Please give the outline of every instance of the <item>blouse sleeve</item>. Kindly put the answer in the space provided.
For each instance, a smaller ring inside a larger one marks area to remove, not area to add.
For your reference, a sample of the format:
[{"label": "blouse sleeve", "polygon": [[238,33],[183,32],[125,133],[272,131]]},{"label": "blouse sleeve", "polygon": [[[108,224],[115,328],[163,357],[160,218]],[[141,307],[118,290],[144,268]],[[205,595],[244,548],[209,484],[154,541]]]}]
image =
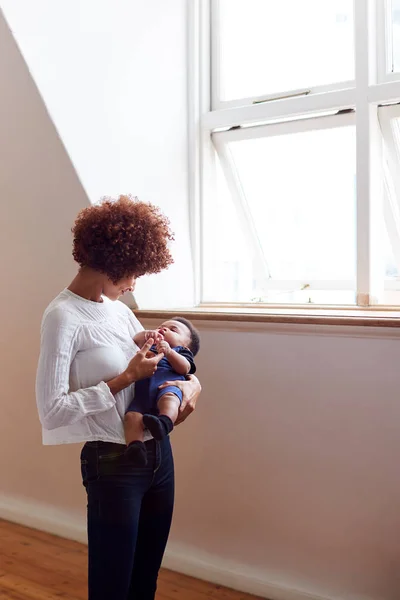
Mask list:
[{"label": "blouse sleeve", "polygon": [[69,391],[69,378],[71,364],[77,351],[77,336],[79,329],[79,325],[71,314],[61,309],[56,309],[46,314],[43,321],[41,332],[41,347],[36,382],[36,396],[39,415],[42,426],[49,430],[64,426],[71,425],[90,415],[104,412],[114,407],[115,399],[106,383],[100,381],[98,385],[72,392]]}]

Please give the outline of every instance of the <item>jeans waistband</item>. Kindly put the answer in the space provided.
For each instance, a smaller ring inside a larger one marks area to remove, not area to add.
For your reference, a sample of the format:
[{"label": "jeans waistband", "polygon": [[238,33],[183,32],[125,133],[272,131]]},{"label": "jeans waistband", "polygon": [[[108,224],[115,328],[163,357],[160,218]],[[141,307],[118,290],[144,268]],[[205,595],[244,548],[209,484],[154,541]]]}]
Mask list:
[{"label": "jeans waistband", "polygon": [[[96,441],[89,441],[84,444],[89,447],[100,448],[105,449],[103,450],[110,449],[121,449],[126,447],[125,444],[120,444],[112,442]],[[155,439],[151,439],[144,442],[146,446],[149,446],[155,443]]]}]

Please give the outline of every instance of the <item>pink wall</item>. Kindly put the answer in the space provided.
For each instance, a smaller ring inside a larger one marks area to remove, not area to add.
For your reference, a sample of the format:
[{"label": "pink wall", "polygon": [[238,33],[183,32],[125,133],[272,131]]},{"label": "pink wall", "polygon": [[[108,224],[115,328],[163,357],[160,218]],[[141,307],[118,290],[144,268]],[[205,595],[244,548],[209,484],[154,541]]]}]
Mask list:
[{"label": "pink wall", "polygon": [[177,503],[172,540],[258,571],[261,577],[316,593],[322,597],[398,600],[400,592],[398,563],[400,558],[400,479],[398,475],[400,406],[398,400],[400,373],[396,359],[400,341],[400,333],[396,338],[370,337],[371,332],[347,329],[337,336],[334,329],[322,335],[305,326],[294,332],[282,326],[279,333],[259,324],[259,331],[235,330],[235,325],[210,323],[202,328],[202,351],[198,358],[199,373],[204,389],[198,411],[186,425],[174,433],[178,480]]},{"label": "pink wall", "polygon": [[0,187],[1,211],[0,266],[2,281],[0,299],[1,333],[0,367],[1,371],[0,470],[2,474],[1,492],[17,495],[47,498],[50,503],[62,503],[65,498],[65,490],[76,484],[68,468],[64,468],[71,460],[71,449],[64,448],[50,449],[42,447],[34,396],[34,383],[38,352],[41,315],[48,302],[68,283],[75,271],[70,251],[71,243],[70,229],[76,213],[89,202],[86,196],[40,97],[0,12]]},{"label": "pink wall", "polygon": [[[396,333],[299,327],[289,328],[202,323],[202,350],[197,362],[204,390],[197,413],[173,434],[177,469],[177,504],[170,546],[186,548],[188,558],[208,554],[216,565],[223,562],[257,573],[257,577],[327,598],[354,600],[399,600],[400,517],[400,484],[398,474],[400,406],[398,400],[400,377],[397,358],[399,340]],[[72,277],[74,269],[70,256],[70,226],[77,211],[88,201],[11,37],[0,16],[0,181],[2,233],[0,240],[2,287],[0,298],[1,330],[1,377],[0,466],[1,474],[0,507],[9,499],[49,506],[84,523],[85,499],[79,476],[79,446],[42,447],[34,397],[34,380],[38,349],[40,317],[46,304]],[[282,592],[277,598],[295,598]]]}]

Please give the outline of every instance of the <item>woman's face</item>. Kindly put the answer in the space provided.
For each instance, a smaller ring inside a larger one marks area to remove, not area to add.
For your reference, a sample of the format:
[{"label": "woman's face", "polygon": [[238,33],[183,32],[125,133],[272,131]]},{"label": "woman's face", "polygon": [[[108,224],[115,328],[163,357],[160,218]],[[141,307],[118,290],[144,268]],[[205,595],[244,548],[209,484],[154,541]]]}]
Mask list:
[{"label": "woman's face", "polygon": [[103,288],[103,292],[105,296],[112,300],[116,300],[126,292],[129,291],[133,292],[135,288],[136,282],[136,276],[131,276],[120,280],[116,283],[113,283],[110,279],[106,279]]}]

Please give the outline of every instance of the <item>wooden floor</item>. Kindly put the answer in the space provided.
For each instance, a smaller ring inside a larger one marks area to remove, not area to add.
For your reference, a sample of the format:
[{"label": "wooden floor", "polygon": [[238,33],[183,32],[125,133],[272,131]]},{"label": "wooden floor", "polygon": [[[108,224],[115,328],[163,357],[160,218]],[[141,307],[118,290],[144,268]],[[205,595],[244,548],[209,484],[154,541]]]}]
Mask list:
[{"label": "wooden floor", "polygon": [[[68,600],[87,600],[86,573],[87,551],[84,545],[0,520],[0,600],[57,600],[61,598]],[[257,600],[251,596],[214,585],[205,583],[183,575],[163,570],[160,576],[157,600]]]}]

